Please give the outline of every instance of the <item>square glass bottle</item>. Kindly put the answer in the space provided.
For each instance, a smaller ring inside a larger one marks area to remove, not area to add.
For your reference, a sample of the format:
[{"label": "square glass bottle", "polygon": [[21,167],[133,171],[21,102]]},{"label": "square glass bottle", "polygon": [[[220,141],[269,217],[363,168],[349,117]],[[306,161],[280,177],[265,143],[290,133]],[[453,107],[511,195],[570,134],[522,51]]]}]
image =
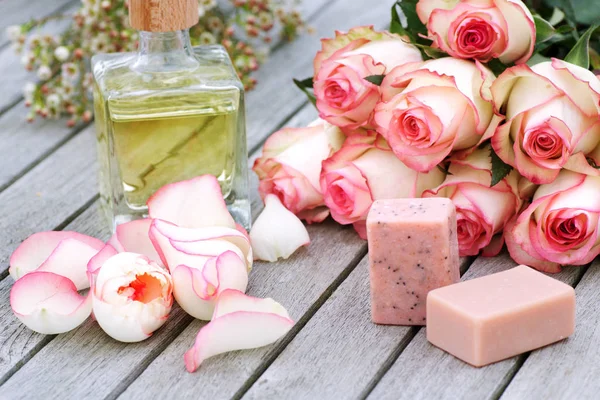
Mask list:
[{"label": "square glass bottle", "polygon": [[164,184],[190,179],[202,174],[211,174],[218,178],[226,202],[235,220],[247,229],[251,224],[248,179],[243,87],[225,49],[220,45],[191,47],[188,29],[197,22],[197,0],[131,0],[130,5],[130,19],[133,27],[140,29],[138,53],[102,54],[93,57],[95,121],[100,169],[100,193],[102,205],[114,229],[118,224],[143,217],[147,214],[146,200]]}]

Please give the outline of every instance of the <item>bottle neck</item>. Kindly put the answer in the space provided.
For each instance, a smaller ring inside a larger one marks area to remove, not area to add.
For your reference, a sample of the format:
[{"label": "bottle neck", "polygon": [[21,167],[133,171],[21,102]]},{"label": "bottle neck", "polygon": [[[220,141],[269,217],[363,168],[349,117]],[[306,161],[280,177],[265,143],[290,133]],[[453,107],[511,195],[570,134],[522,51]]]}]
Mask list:
[{"label": "bottle neck", "polygon": [[194,55],[190,40],[189,29],[167,32],[161,32],[139,31],[139,47],[137,59],[132,68],[141,72],[167,72],[177,70],[195,69],[199,64]]}]

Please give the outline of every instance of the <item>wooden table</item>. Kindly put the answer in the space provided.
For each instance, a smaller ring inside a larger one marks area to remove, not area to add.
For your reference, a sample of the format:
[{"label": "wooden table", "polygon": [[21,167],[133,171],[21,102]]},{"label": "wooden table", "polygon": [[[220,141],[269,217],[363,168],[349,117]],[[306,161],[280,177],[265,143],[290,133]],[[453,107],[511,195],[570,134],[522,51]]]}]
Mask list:
[{"label": "wooden table", "polygon": [[[297,323],[287,336],[273,346],[214,357],[205,362],[195,374],[185,372],[183,356],[203,324],[176,308],[167,324],[144,343],[124,344],[112,340],[91,319],[70,333],[48,337],[28,330],[13,315],[9,305],[9,292],[13,281],[7,273],[9,255],[22,240],[35,231],[68,229],[106,239],[110,234],[99,215],[93,131],[91,125],[67,129],[62,121],[41,121],[27,125],[21,90],[28,77],[5,39],[0,39],[0,320],[0,399],[97,399],[112,398],[222,399],[231,398],[258,399],[483,399],[589,399],[600,398],[600,330],[597,309],[600,299],[600,266],[567,269],[555,277],[576,287],[578,307],[576,334],[564,342],[479,369],[467,365],[427,343],[424,328],[379,326],[370,323],[366,245],[351,229],[339,227],[331,221],[309,227],[312,244],[285,261],[270,264],[257,262],[250,276],[249,295],[273,298],[285,305]],[[258,73],[259,87],[248,95],[248,137],[251,163],[268,135],[282,126],[304,126],[317,116],[313,108],[291,82],[292,77],[303,78],[311,74],[312,58],[319,47],[319,37],[331,36],[334,30],[369,23],[383,28],[389,19],[389,2],[304,0],[303,13],[317,32],[289,44],[276,44],[269,60]],[[45,16],[61,8],[77,7],[78,0],[0,0],[0,27],[23,21],[31,16]],[[513,264],[505,254],[492,259],[462,259],[464,280],[510,268]],[[262,206],[255,191],[253,206],[256,215]]]}]

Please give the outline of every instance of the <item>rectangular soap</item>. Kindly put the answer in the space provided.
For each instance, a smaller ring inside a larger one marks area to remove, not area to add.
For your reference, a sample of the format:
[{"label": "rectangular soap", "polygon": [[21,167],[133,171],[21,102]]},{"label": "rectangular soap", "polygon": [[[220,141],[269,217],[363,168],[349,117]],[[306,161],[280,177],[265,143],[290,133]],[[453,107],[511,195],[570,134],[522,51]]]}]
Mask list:
[{"label": "rectangular soap", "polygon": [[426,325],[426,298],[430,290],[458,282],[460,278],[458,247],[456,228],[456,212],[452,202],[445,198],[428,198],[426,199],[396,199],[375,201],[370,210],[367,220],[367,232],[369,252],[372,321],[379,324],[408,325]]},{"label": "rectangular soap", "polygon": [[434,345],[470,364],[479,367],[521,354],[566,338],[574,332],[575,322],[575,293],[572,287],[525,266],[521,265],[506,271],[463,282],[435,290],[429,293],[427,300],[427,339]]}]

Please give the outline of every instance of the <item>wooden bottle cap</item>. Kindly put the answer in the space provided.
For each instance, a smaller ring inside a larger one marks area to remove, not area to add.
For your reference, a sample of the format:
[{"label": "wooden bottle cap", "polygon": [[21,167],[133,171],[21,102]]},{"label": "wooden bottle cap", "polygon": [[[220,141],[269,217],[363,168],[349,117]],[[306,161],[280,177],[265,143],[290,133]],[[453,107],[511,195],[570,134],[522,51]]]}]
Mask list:
[{"label": "wooden bottle cap", "polygon": [[197,24],[199,19],[198,4],[198,0],[129,0],[129,13],[130,23],[132,27],[138,30],[157,32],[166,32],[187,29]]}]

